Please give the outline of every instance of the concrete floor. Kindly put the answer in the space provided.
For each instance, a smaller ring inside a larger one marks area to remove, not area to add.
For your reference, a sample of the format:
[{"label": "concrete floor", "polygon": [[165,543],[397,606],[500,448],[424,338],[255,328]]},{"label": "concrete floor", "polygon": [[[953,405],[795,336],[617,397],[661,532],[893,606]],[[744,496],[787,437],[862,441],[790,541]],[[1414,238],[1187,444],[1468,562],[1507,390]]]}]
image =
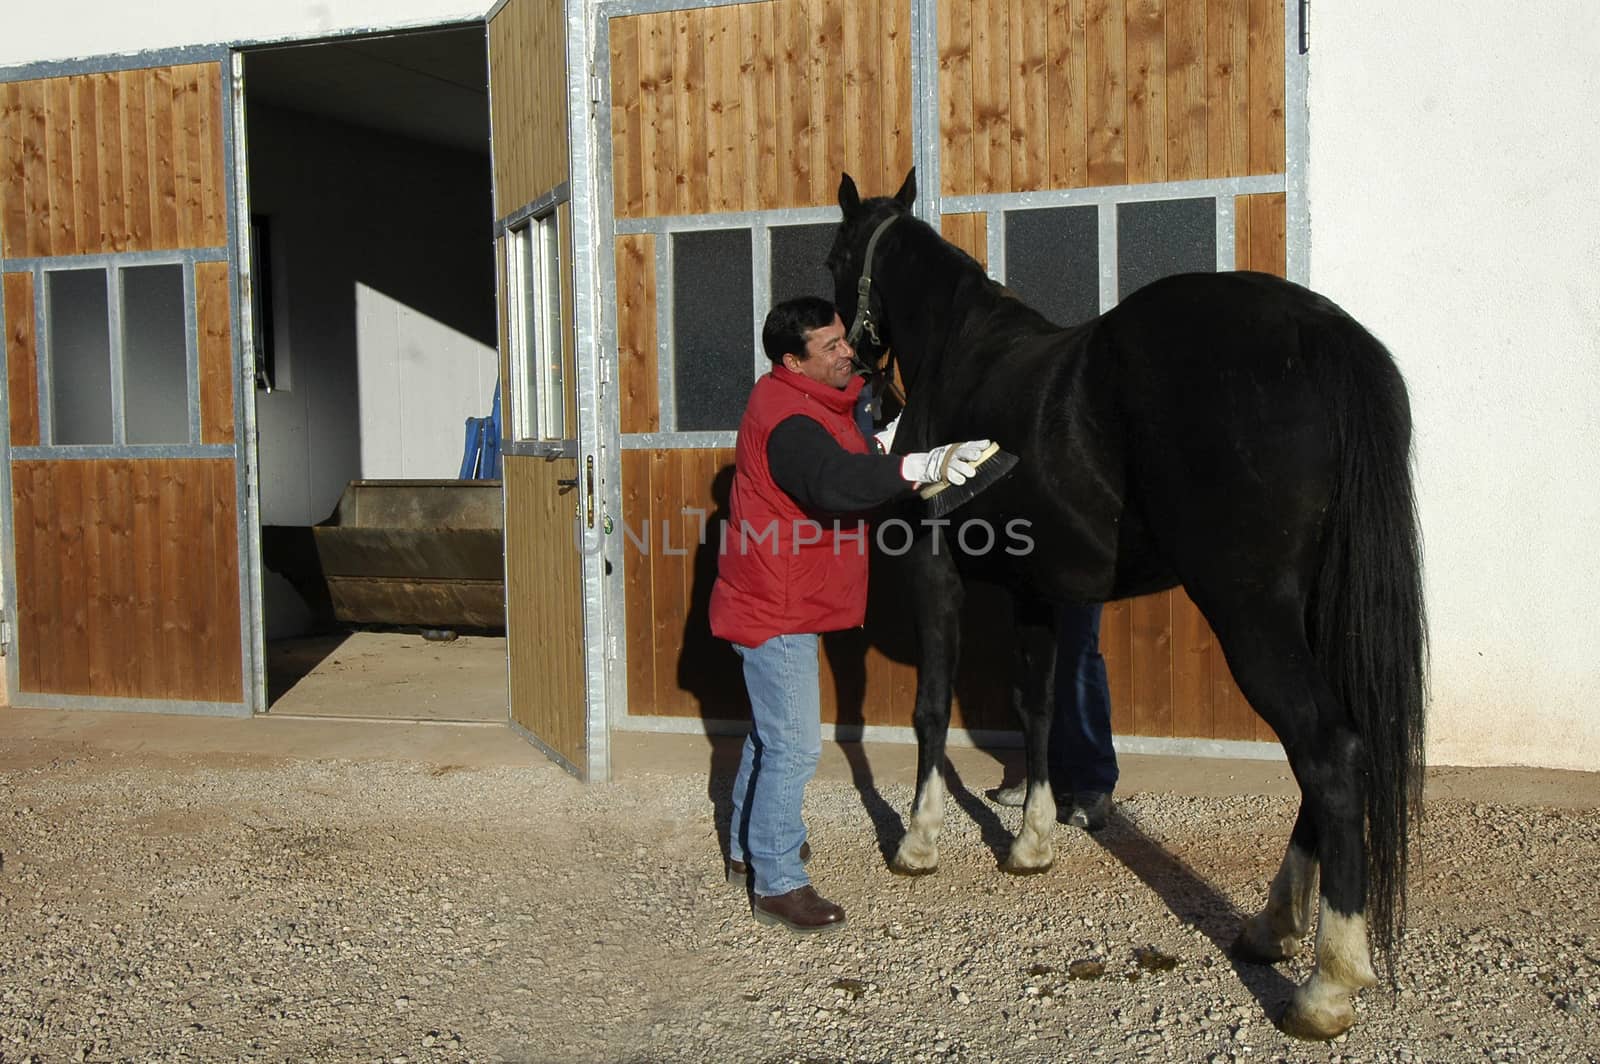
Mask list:
[{"label": "concrete floor", "polygon": [[[43,710],[9,707],[0,687],[0,766],[22,766],[75,750],[191,761],[246,762],[257,759],[335,759],[417,762],[449,767],[548,766],[543,754],[506,724],[505,638],[467,635],[452,643],[431,643],[414,634],[363,632],[276,642],[268,652],[274,663],[271,712],[244,719],[153,713]],[[1124,753],[1119,758],[1122,795],[1150,791],[1195,795],[1255,794],[1294,795],[1298,790],[1285,762]],[[1433,766],[1428,772],[1428,796],[1567,808],[1600,808],[1600,774],[1516,767],[1484,768]],[[612,776],[732,773],[741,738],[618,730],[611,738]],[[818,777],[882,784],[914,781],[916,753],[911,743],[825,743]],[[952,746],[947,749],[953,785],[980,793],[1021,774],[1021,750]]]},{"label": "concrete floor", "polygon": [[[389,721],[330,716],[223,718],[152,713],[71,711],[0,708],[0,768],[20,768],[79,752],[107,756],[140,756],[175,762],[244,765],[264,759],[395,761],[454,768],[501,766],[549,767],[542,753],[504,723]],[[1298,792],[1284,762],[1128,754],[1121,757],[1120,793],[1157,792],[1194,795],[1260,794],[1289,796]],[[1600,774],[1528,768],[1472,768],[1441,766],[1429,769],[1428,797],[1565,808],[1600,808]],[[619,779],[647,775],[700,775],[730,772],[740,739],[623,731],[612,736],[613,775]],[[897,743],[825,743],[818,776],[880,785],[914,780],[915,747]],[[1019,751],[950,747],[951,782],[977,794],[993,787],[1004,773],[1016,773]]]},{"label": "concrete floor", "polygon": [[298,715],[398,720],[504,722],[507,711],[507,653],[505,636],[464,635],[447,642],[432,642],[415,633],[365,630],[269,641],[266,645],[269,713],[280,716]]}]

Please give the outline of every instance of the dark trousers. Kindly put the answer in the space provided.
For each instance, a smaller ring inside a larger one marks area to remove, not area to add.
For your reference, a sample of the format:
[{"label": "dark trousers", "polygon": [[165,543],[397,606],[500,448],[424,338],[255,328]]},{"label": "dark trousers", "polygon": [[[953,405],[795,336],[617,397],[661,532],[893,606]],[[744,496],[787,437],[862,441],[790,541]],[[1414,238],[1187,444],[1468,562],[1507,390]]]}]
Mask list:
[{"label": "dark trousers", "polygon": [[1112,793],[1119,775],[1112,737],[1110,698],[1104,661],[1099,650],[1099,631],[1102,606],[1063,606],[1058,615],[1058,655],[1055,678],[1055,714],[1051,725],[1049,759],[1052,787],[1062,797],[1085,791]]}]

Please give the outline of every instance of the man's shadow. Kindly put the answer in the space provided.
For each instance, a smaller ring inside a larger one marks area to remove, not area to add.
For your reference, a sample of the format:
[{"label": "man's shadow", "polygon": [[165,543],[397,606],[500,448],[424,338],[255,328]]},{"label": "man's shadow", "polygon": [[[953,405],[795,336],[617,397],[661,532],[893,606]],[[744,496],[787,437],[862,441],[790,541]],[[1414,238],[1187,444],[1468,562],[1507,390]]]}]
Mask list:
[{"label": "man's shadow", "polygon": [[728,852],[733,783],[738,767],[751,712],[743,680],[742,661],[728,643],[712,636],[709,619],[709,601],[717,573],[719,549],[728,514],[734,467],[731,463],[716,471],[711,485],[712,509],[705,519],[704,532],[694,554],[688,604],[677,667],[677,683],[695,699],[703,719],[710,749],[707,777],[708,797],[713,805],[716,828],[723,855]]},{"label": "man's shadow", "polygon": [[[863,742],[869,719],[867,661],[871,649],[893,662],[915,666],[918,657],[915,627],[905,605],[911,601],[910,570],[893,550],[879,550],[869,530],[871,550],[868,608],[864,627],[825,634],[821,644],[832,676],[837,740],[886,864],[890,861],[906,828],[903,816],[881,791]],[[722,853],[728,849],[734,779],[738,770],[750,714],[739,657],[726,642],[710,634],[709,602],[716,575],[722,530],[728,518],[733,466],[728,464],[716,473],[711,486],[712,506],[693,560],[690,592],[676,672],[679,686],[697,701],[709,740],[708,797],[712,802]],[[963,616],[964,647],[955,685],[964,727],[999,734],[1016,727],[1009,701],[1007,670],[983,663],[1009,662],[1010,606],[998,590],[973,584]],[[985,842],[1003,859],[1010,834],[989,804],[965,786],[953,765],[945,761],[945,777],[952,800],[981,826]],[[998,775],[1020,772],[1017,750],[992,745]],[[898,515],[914,523],[915,510],[876,513],[878,520]],[[905,755],[915,762],[914,746]]]},{"label": "man's shadow", "polygon": [[[708,789],[722,853],[728,853],[733,785],[742,754],[750,713],[740,659],[728,644],[710,634],[709,602],[716,575],[722,531],[728,518],[733,466],[728,464],[716,473],[711,486],[712,510],[705,518],[705,533],[694,554],[690,592],[676,672],[678,684],[697,701],[709,741]],[[863,743],[867,721],[867,656],[873,647],[895,662],[915,663],[915,631],[904,605],[909,599],[906,575],[892,557],[873,550],[866,624],[861,628],[829,633],[820,640],[832,675],[837,745],[849,764],[851,776],[887,863],[905,829],[901,816],[880,790]],[[1004,829],[984,804],[956,784],[957,800],[976,818],[989,818],[995,838],[1004,838]],[[962,701],[995,703],[1004,711],[1004,691],[979,692],[979,684]],[[952,769],[947,769],[947,779],[956,780]]]}]

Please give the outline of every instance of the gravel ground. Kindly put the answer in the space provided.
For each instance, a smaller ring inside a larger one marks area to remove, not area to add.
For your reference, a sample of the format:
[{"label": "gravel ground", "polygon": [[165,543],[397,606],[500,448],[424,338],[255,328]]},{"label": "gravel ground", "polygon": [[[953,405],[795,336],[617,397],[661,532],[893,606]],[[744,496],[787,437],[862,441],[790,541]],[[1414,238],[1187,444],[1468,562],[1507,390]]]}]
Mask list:
[{"label": "gravel ground", "polygon": [[552,768],[463,768],[373,762],[151,757],[83,752],[0,772],[0,1062],[107,1060],[566,1061],[1327,1061],[1600,1060],[1600,924],[1593,873],[1600,858],[1600,811],[1434,802],[1397,989],[1364,993],[1353,1032],[1325,1046],[1287,1040],[1270,1022],[1308,966],[1236,966],[1225,952],[1242,912],[1259,907],[1295,811],[1285,798],[1125,794],[1112,827],[1094,837],[1061,826],[1057,866],[1049,874],[1015,880],[996,870],[996,856],[1020,814],[995,808],[953,779],[940,875],[910,881],[889,874],[883,856],[897,838],[910,788],[818,779],[807,794],[816,883],[850,912],[842,932],[804,938],[753,923],[744,893],[723,883],[719,832],[726,788],[696,775],[649,775],[585,789]]}]

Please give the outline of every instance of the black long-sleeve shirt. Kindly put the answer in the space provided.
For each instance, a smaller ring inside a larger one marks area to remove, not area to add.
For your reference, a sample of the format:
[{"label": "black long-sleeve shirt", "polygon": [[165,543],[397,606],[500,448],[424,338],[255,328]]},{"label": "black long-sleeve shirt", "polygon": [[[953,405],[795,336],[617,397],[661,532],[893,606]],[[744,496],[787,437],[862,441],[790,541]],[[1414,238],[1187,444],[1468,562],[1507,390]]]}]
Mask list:
[{"label": "black long-sleeve shirt", "polygon": [[913,486],[900,476],[902,455],[856,454],[845,450],[819,422],[798,413],[783,420],[770,433],[767,444],[768,466],[775,483],[804,509],[825,513],[844,514],[869,510],[909,492]]}]

